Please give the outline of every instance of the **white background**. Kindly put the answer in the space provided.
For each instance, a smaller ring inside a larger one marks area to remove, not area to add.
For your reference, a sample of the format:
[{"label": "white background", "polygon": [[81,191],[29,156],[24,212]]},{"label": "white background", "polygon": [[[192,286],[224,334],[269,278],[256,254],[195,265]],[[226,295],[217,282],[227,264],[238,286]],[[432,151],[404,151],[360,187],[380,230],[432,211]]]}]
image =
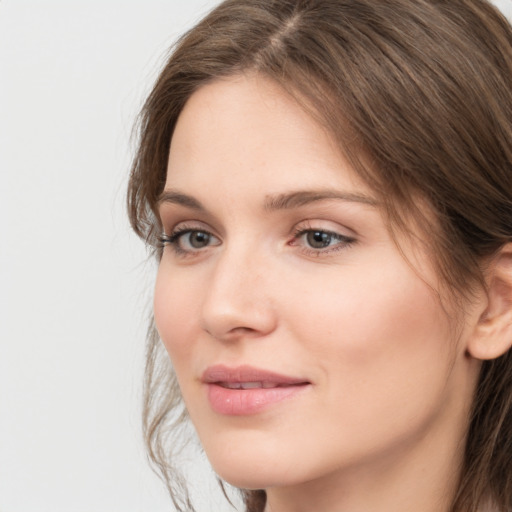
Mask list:
[{"label": "white background", "polygon": [[[150,302],[153,265],[144,263],[146,256],[141,243],[130,232],[124,210],[126,179],[133,147],[128,143],[133,120],[170,44],[217,2],[213,0],[0,0],[0,512],[157,512],[172,509],[160,482],[148,469],[142,445],[139,424],[145,324]],[[201,496],[201,511],[220,512],[221,507],[206,498],[210,483]],[[512,18],[512,0],[502,0],[496,3]]]}]

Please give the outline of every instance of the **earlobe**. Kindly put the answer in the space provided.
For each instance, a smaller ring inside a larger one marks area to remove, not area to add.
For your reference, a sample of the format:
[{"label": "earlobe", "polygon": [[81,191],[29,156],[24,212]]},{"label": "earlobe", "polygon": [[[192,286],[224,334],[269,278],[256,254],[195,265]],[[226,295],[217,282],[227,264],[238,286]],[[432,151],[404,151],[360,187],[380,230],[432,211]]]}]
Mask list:
[{"label": "earlobe", "polygon": [[484,360],[494,359],[506,353],[512,347],[512,242],[504,246],[492,260],[486,273],[487,291],[487,306],[480,317],[473,333],[468,342],[468,351],[471,356],[477,359]]}]

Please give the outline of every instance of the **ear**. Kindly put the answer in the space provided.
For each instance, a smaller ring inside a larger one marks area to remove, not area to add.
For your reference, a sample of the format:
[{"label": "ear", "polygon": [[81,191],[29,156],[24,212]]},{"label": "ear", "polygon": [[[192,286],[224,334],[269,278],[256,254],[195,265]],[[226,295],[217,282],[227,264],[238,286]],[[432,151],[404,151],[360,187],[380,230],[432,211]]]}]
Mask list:
[{"label": "ear", "polygon": [[483,360],[494,359],[502,355],[512,347],[512,243],[507,243],[491,261],[486,273],[487,293],[487,301],[486,308],[480,316],[474,330],[468,342],[467,348],[470,355],[477,359]]}]

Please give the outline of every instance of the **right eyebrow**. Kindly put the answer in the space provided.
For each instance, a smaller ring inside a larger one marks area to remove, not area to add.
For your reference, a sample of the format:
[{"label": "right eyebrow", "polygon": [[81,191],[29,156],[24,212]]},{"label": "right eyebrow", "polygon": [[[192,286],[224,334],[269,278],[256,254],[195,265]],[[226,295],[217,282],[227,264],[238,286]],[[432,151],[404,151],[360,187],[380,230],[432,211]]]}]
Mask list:
[{"label": "right eyebrow", "polygon": [[160,195],[157,201],[157,206],[159,207],[163,204],[168,203],[180,205],[190,209],[202,212],[206,212],[206,208],[196,199],[193,197],[178,191],[172,190],[164,190]]}]

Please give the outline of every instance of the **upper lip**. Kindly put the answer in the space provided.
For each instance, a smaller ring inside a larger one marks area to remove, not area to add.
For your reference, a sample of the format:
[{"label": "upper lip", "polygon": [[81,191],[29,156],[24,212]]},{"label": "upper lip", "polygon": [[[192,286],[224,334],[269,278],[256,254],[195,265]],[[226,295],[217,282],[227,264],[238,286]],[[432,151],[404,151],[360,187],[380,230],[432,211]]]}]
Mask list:
[{"label": "upper lip", "polygon": [[224,365],[216,365],[207,368],[202,375],[202,382],[208,384],[217,383],[232,384],[254,382],[259,382],[267,384],[271,384],[276,386],[287,385],[310,384],[307,379],[292,377],[280,374],[274,372],[245,365],[233,367],[229,367]]}]

